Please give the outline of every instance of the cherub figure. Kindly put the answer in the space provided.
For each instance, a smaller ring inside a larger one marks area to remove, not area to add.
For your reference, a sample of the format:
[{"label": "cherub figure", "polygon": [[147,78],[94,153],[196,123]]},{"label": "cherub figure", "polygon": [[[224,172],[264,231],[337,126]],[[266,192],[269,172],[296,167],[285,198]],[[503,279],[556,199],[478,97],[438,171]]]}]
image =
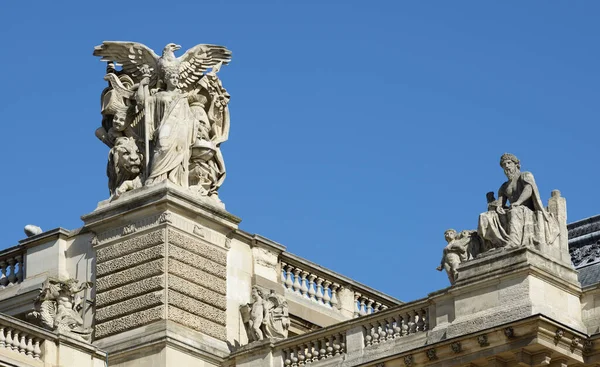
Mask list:
[{"label": "cherub figure", "polygon": [[453,229],[448,229],[443,233],[448,244],[444,249],[441,264],[435,269],[439,271],[446,270],[450,282],[453,286],[458,278],[458,267],[461,263],[466,261],[476,253],[477,253],[480,241],[476,231],[468,231],[466,230],[459,233]]}]

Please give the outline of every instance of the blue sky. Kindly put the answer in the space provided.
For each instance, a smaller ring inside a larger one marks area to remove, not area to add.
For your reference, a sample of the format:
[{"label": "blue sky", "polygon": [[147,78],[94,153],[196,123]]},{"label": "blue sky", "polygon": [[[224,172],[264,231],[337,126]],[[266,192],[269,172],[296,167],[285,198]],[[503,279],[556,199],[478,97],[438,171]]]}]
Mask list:
[{"label": "blue sky", "polygon": [[3,1],[0,6],[0,57],[3,74],[0,102],[3,165],[0,192],[3,205],[1,247],[13,246],[24,237],[22,227],[31,222],[45,229],[81,227],[80,216],[90,212],[108,195],[105,168],[108,150],[93,134],[101,120],[99,104],[105,65],[92,55],[93,47],[105,40],[141,41],[158,52],[171,41],[186,49],[200,43],[222,44],[233,50],[233,61],[219,73],[232,98],[230,105],[232,120],[230,139],[221,146],[228,171],[220,194],[230,212],[242,218],[241,228],[284,244],[288,250],[408,302],[448,285],[446,275],[436,271],[444,244],[444,229],[476,229],[478,214],[486,209],[485,193],[497,189],[505,178],[498,162],[501,153],[512,152],[522,160],[522,168],[533,172],[543,197],[547,199],[552,189],[559,188],[568,201],[569,222],[600,213],[600,198],[597,193],[599,146],[600,55],[598,43],[600,3],[591,1],[391,1],[153,2],[120,7],[118,2],[29,2]]}]

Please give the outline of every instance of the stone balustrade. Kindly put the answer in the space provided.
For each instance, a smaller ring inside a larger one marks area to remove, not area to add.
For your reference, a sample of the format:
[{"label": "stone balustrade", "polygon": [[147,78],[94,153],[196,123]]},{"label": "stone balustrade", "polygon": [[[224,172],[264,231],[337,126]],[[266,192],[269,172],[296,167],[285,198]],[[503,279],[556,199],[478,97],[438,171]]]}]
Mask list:
[{"label": "stone balustrade", "polygon": [[427,332],[429,328],[429,312],[430,302],[427,298],[409,303],[399,305],[367,315],[309,333],[304,334],[275,343],[273,347],[274,354],[281,357],[283,366],[295,367],[308,365],[327,360],[346,354],[349,349],[356,351],[366,349],[385,342],[391,340]]},{"label": "stone balustrade", "polygon": [[357,282],[290,253],[284,252],[280,256],[281,282],[288,294],[292,294],[314,302],[325,307],[338,311],[342,306],[339,295],[342,290],[349,290],[354,292],[353,305],[347,305],[352,312],[354,317],[362,316],[378,312],[402,303],[402,302]]},{"label": "stone balustrade", "polygon": [[335,333],[333,334],[319,335],[304,342],[282,349],[283,359],[284,366],[295,367],[309,365],[315,362],[337,356],[345,353],[345,334],[341,333]]},{"label": "stone balustrade", "polygon": [[366,347],[376,344],[383,343],[389,340],[421,332],[425,332],[429,330],[429,317],[428,310],[429,304],[426,300],[421,302],[415,302],[408,304],[404,307],[394,309],[389,312],[383,313],[371,318],[367,322],[363,324],[364,330],[364,343]]},{"label": "stone balustrade", "polygon": [[0,252],[0,289],[8,287],[22,282],[24,278],[24,258],[25,250],[17,246]]},{"label": "stone balustrade", "polygon": [[54,336],[48,332],[37,327],[5,315],[0,314],[0,355],[7,353],[14,356],[20,355],[20,359],[24,358],[33,360],[42,361],[44,348],[43,345],[46,341]]}]

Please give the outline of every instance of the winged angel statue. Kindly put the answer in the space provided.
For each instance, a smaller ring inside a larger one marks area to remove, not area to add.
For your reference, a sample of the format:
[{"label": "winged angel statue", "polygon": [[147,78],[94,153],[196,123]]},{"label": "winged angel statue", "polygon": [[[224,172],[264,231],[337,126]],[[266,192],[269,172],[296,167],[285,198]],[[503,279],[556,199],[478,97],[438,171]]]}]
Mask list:
[{"label": "winged angel statue", "polygon": [[222,205],[217,192],[225,177],[225,166],[219,145],[228,139],[230,120],[228,106],[230,97],[217,75],[222,65],[231,62],[231,52],[223,46],[200,44],[189,49],[179,58],[174,54],[181,46],[171,43],[165,46],[161,56],[143,44],[133,42],[105,41],[94,49],[94,55],[107,62],[107,72],[104,78],[110,85],[102,91],[101,100],[102,126],[96,130],[96,136],[110,148],[107,170],[111,199],[115,199],[125,192],[146,185],[150,185],[166,180],[185,188],[189,188],[199,195],[210,198],[217,204]]}]

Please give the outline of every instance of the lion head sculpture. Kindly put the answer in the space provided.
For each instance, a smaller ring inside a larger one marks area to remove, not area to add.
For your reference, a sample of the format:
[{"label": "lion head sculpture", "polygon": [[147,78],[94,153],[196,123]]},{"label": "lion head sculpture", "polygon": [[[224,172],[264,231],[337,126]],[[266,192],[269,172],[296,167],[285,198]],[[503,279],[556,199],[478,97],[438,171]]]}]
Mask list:
[{"label": "lion head sculpture", "polygon": [[143,157],[139,150],[134,138],[128,137],[118,137],[115,142],[109,153],[109,157],[107,167],[107,175],[109,179],[109,190],[112,197],[117,197],[125,192],[142,186],[140,175],[141,174]]}]

